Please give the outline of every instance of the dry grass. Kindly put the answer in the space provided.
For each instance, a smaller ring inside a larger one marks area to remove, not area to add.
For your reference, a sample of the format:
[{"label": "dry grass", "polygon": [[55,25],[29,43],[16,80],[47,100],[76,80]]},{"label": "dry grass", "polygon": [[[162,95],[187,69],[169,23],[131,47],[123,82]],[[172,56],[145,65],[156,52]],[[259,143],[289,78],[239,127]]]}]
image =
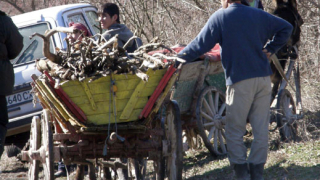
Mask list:
[{"label": "dry grass", "polygon": [[[265,171],[264,175],[266,180],[281,179],[294,179],[298,180],[313,179],[319,179],[320,175],[319,169],[320,165],[320,151],[319,124],[320,122],[318,113],[307,112],[304,119],[298,121],[298,129],[299,137],[297,142],[285,143],[280,141],[279,133],[277,130],[269,134],[269,151],[268,160],[265,167]],[[233,174],[226,156],[214,159],[206,149],[203,149],[195,151],[189,150],[184,159],[184,178],[192,180],[197,179],[232,179]],[[252,140],[252,136],[246,136],[245,140],[249,153],[250,147],[250,143]],[[246,128],[250,131],[250,128]]]},{"label": "dry grass", "polygon": [[[283,180],[288,179],[303,180],[308,179],[312,180],[319,179],[320,175],[320,135],[319,131],[320,125],[320,113],[305,112],[304,119],[298,121],[299,133],[299,138],[297,142],[293,143],[285,143],[280,141],[279,133],[278,131],[270,132],[269,141],[269,153],[264,175],[266,180],[280,179]],[[185,152],[183,163],[183,179],[194,180],[230,180],[233,176],[233,172],[229,166],[229,162],[226,156],[219,157],[215,158],[210,154],[206,148],[202,148],[195,150],[189,150]],[[22,163],[14,157],[8,158],[4,152],[1,159],[0,169],[1,169],[0,179],[7,179],[12,180],[17,179],[24,180],[28,179],[27,174],[28,169],[27,164]],[[248,126],[249,135],[244,137],[249,153],[250,147],[250,143],[252,140],[252,136],[250,136],[250,126]],[[152,170],[150,170],[151,162],[148,163],[147,179],[153,180]],[[68,178],[58,178],[58,180],[65,180]],[[90,179],[86,175],[85,180]],[[72,173],[71,178],[75,176]],[[39,173],[41,177],[43,174]]]}]

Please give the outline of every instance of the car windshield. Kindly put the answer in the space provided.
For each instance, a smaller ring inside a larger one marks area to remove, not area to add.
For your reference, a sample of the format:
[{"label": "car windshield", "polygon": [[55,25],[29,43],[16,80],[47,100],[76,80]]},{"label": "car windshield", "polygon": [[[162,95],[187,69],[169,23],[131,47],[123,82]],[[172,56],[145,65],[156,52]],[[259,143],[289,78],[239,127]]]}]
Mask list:
[{"label": "car windshield", "polygon": [[89,21],[93,28],[94,32],[93,34],[101,33],[99,34],[101,34],[105,32],[107,30],[103,29],[102,28],[102,32],[100,32],[100,22],[99,22],[97,13],[94,11],[87,11],[86,14],[89,20]]},{"label": "car windshield", "polygon": [[[23,42],[24,46],[23,49],[17,57],[10,61],[14,64],[19,64],[29,62],[39,58],[43,58],[42,49],[43,45],[43,41],[40,37],[36,36],[31,39],[30,38],[31,35],[36,32],[43,35],[48,28],[48,25],[45,23],[41,23],[43,24],[38,24],[26,27],[20,28],[19,29],[20,34],[23,36]],[[50,51],[53,51],[53,46],[51,43],[50,47]]]}]

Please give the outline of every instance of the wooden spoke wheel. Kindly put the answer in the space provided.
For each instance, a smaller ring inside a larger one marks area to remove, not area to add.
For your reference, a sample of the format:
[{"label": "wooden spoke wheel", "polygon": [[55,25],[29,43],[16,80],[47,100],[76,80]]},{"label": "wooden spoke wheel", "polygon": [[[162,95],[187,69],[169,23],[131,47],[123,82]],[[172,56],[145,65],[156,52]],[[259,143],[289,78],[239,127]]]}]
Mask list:
[{"label": "wooden spoke wheel", "polygon": [[170,101],[166,108],[166,116],[164,119],[164,129],[165,137],[163,143],[163,154],[165,161],[165,163],[166,173],[169,180],[181,180],[182,178],[182,162],[183,158],[182,141],[182,127],[179,107],[176,101]]},{"label": "wooden spoke wheel", "polygon": [[154,168],[153,172],[153,176],[154,178],[152,179],[159,180],[164,180],[165,176],[165,159],[160,156],[160,158],[156,160],[153,161],[153,168]]},{"label": "wooden spoke wheel", "polygon": [[116,158],[116,161],[118,161],[124,164],[126,164],[127,168],[119,168],[115,171],[117,171],[118,178],[122,180],[129,179],[128,172],[128,168],[127,170],[128,166],[128,159],[126,158]]},{"label": "wooden spoke wheel", "polygon": [[[36,151],[40,148],[41,144],[40,127],[40,119],[38,116],[34,116],[32,120],[31,126],[30,137],[30,142],[29,151]],[[30,180],[36,180],[38,179],[39,169],[39,161],[34,159],[30,159],[29,163],[29,167],[28,176]]]},{"label": "wooden spoke wheel", "polygon": [[43,169],[44,177],[45,180],[52,180],[54,179],[53,162],[54,164],[53,157],[53,138],[51,126],[50,122],[51,118],[51,114],[50,114],[49,110],[45,109],[43,111],[41,125],[41,135],[42,133],[41,141],[41,145],[42,151],[40,151],[44,153],[41,153],[41,161]]},{"label": "wooden spoke wheel", "polygon": [[109,167],[104,167],[102,164],[100,167],[102,171],[103,176],[102,177],[100,173],[100,179],[104,180],[107,179],[112,179],[111,171],[110,171]]},{"label": "wooden spoke wheel", "polygon": [[290,92],[286,89],[284,89],[279,92],[277,100],[277,125],[279,128],[281,139],[281,140],[285,141],[289,141],[296,140],[297,130],[297,123],[295,123],[296,118],[297,120],[296,113],[296,109],[295,104]]},{"label": "wooden spoke wheel", "polygon": [[130,160],[132,163],[133,168],[135,176],[135,179],[145,179],[146,174],[147,160],[143,158],[138,158],[136,159],[130,159]]},{"label": "wooden spoke wheel", "polygon": [[215,87],[209,86],[204,89],[200,95],[197,104],[196,110],[196,114],[198,130],[199,135],[202,137],[203,142],[213,156],[220,155],[225,155],[227,152],[225,133],[225,114],[226,109],[225,96],[222,92],[216,89]]},{"label": "wooden spoke wheel", "polygon": [[[152,178],[150,179],[159,180],[164,180],[165,176],[165,162],[164,153],[162,153],[162,149],[158,149],[160,150],[153,152],[153,153],[155,156],[156,157],[152,156],[152,158],[148,157],[151,159],[152,159],[152,165],[145,167],[147,168],[151,168],[151,170],[147,170],[153,172],[152,174]],[[158,118],[154,120],[155,124],[154,124],[153,128],[158,129],[160,128],[164,130],[164,118],[160,120],[160,117],[158,120]],[[162,135],[155,135],[157,136],[152,136],[152,141],[158,142],[160,145],[165,139],[166,138]],[[162,113],[161,111],[160,113]]]},{"label": "wooden spoke wheel", "polygon": [[187,130],[186,130],[184,135],[183,138],[186,138],[187,142],[187,144],[185,144],[185,139],[183,139],[183,150],[185,151],[189,148],[196,149],[200,149],[202,148],[204,143],[203,144],[202,138],[199,134],[197,128],[191,128]]}]

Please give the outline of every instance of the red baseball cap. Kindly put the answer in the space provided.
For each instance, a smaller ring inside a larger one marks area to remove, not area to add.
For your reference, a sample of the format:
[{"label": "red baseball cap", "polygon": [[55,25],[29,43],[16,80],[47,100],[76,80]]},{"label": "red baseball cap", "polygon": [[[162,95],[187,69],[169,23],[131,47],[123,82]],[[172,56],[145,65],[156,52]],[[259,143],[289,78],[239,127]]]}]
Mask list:
[{"label": "red baseball cap", "polygon": [[74,27],[72,28],[77,29],[83,31],[85,36],[92,36],[92,35],[85,25],[84,25],[80,23],[78,23],[70,22],[69,25],[69,27]]}]

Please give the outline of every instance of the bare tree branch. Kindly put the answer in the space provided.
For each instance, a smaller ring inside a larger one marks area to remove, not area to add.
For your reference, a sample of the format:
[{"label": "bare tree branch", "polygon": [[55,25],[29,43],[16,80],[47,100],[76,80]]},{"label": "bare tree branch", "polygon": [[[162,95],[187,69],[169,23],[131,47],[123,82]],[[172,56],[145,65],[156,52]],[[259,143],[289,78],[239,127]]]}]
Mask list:
[{"label": "bare tree branch", "polygon": [[21,13],[25,13],[25,10],[22,8],[18,6],[16,2],[14,2],[7,0],[2,1],[5,2],[9,4],[19,11]]}]

